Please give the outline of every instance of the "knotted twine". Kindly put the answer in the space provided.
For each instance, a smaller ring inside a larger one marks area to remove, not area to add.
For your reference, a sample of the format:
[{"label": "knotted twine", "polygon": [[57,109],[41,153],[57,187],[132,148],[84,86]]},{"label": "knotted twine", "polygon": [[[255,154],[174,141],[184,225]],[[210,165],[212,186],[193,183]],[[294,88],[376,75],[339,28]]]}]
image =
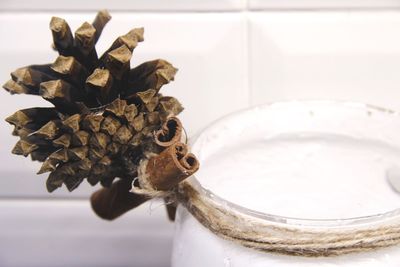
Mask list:
[{"label": "knotted twine", "polygon": [[202,225],[221,238],[232,241],[243,246],[261,251],[297,256],[314,257],[320,257],[337,256],[351,253],[366,252],[400,244],[400,212],[391,216],[382,216],[381,220],[373,222],[364,222],[339,226],[311,226],[291,224],[269,220],[262,217],[242,211],[236,207],[209,195],[205,193],[203,188],[193,179],[183,181],[176,187],[168,192],[155,190],[147,180],[145,175],[139,175],[139,181],[140,187],[133,185],[132,192],[144,194],[154,197],[164,197],[173,198],[185,207]]}]

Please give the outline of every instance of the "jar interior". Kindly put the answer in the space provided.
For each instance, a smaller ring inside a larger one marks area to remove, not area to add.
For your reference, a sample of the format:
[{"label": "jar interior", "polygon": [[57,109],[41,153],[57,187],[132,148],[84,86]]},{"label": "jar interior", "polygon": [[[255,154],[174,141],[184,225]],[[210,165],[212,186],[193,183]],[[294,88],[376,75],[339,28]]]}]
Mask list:
[{"label": "jar interior", "polygon": [[200,134],[194,143],[192,149],[199,159],[202,166],[196,176],[202,187],[228,202],[262,214],[311,220],[343,220],[383,215],[389,213],[397,213],[400,206],[400,194],[398,186],[400,182],[400,119],[397,113],[362,104],[315,101],[309,102],[290,102],[261,106],[234,114],[217,121]]}]

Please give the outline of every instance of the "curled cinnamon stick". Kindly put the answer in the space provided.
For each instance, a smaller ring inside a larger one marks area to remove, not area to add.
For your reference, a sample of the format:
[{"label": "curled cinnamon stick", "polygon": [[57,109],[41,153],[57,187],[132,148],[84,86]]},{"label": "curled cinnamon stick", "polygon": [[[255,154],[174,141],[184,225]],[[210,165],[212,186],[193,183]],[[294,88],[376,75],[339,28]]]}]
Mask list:
[{"label": "curled cinnamon stick", "polygon": [[175,186],[180,182],[187,178],[199,169],[199,163],[195,156],[191,153],[187,153],[188,149],[185,144],[178,142],[167,148],[158,155],[149,159],[145,169],[145,173],[149,180],[149,182],[154,189],[159,190],[169,190]]},{"label": "curled cinnamon stick", "polygon": [[160,130],[155,133],[155,142],[160,146],[165,148],[171,146],[171,145],[180,141],[182,136],[182,131],[183,129],[182,124],[178,118],[174,117],[169,117],[166,121],[162,126]]},{"label": "curled cinnamon stick", "polygon": [[[155,140],[156,144],[162,148],[168,147],[172,144],[181,141],[183,126],[179,119],[175,117],[169,117],[165,122],[160,130],[155,133]],[[168,217],[170,221],[174,221],[177,208],[176,203],[171,203],[164,197],[164,203],[166,203],[166,209]]]}]

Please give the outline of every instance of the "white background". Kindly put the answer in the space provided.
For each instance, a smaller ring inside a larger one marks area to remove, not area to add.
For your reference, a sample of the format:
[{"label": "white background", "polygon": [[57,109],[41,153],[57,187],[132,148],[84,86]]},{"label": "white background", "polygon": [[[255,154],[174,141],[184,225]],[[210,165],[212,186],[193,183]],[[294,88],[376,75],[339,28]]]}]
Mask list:
[{"label": "white background", "polygon": [[[145,41],[135,50],[131,65],[157,58],[165,58],[179,68],[176,81],[163,88],[163,94],[177,96],[186,108],[181,117],[190,136],[215,119],[230,112],[261,103],[293,99],[331,99],[360,101],[400,110],[400,0],[187,0],[120,0],[108,1],[0,0],[0,82],[9,80],[9,73],[19,66],[52,62],[57,55],[50,49],[51,34],[47,26],[52,15],[64,17],[74,31],[84,20],[92,21],[97,9],[108,8],[113,18],[104,31],[97,47],[101,52],[119,35],[124,34],[133,27],[145,26]],[[34,175],[39,166],[22,157],[13,156],[10,152],[17,138],[11,136],[11,127],[4,122],[4,118],[20,108],[49,105],[44,101],[33,96],[11,96],[2,89],[0,93],[0,170],[0,266],[169,266],[173,225],[167,221],[165,211],[159,202],[153,201],[111,223],[100,220],[91,211],[87,198],[94,189],[83,185],[71,195],[63,189],[51,194],[45,191],[45,176]]]}]

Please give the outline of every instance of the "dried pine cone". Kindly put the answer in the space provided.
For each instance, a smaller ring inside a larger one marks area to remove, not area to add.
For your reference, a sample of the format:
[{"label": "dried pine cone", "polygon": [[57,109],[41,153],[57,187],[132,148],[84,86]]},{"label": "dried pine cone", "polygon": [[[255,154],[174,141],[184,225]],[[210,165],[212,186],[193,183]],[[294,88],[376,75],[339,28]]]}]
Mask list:
[{"label": "dried pine cone", "polygon": [[65,20],[55,17],[51,19],[50,25],[55,49],[59,54],[54,63],[43,65],[32,65],[18,69],[10,74],[12,78],[2,86],[12,94],[26,94],[39,95],[53,104],[55,108],[31,108],[19,110],[5,120],[16,127],[12,134],[20,137],[11,153],[26,156],[31,155],[32,160],[44,162],[38,173],[51,172],[46,182],[49,193],[65,184],[71,192],[86,178],[90,184],[94,185],[99,182],[108,187],[116,177],[133,177],[136,173],[137,166],[144,153],[155,148],[153,135],[154,131],[160,128],[167,118],[181,112],[183,108],[175,98],[162,96],[159,92],[160,88],[172,80],[177,71],[170,63],[162,59],[146,62],[130,70],[130,60],[134,49],[138,43],[143,41],[143,28],[136,28],[117,38],[110,47],[102,56],[98,57],[95,45],[105,25],[112,17],[105,11],[100,11],[92,24],[85,22],[75,32],[74,36]]}]

